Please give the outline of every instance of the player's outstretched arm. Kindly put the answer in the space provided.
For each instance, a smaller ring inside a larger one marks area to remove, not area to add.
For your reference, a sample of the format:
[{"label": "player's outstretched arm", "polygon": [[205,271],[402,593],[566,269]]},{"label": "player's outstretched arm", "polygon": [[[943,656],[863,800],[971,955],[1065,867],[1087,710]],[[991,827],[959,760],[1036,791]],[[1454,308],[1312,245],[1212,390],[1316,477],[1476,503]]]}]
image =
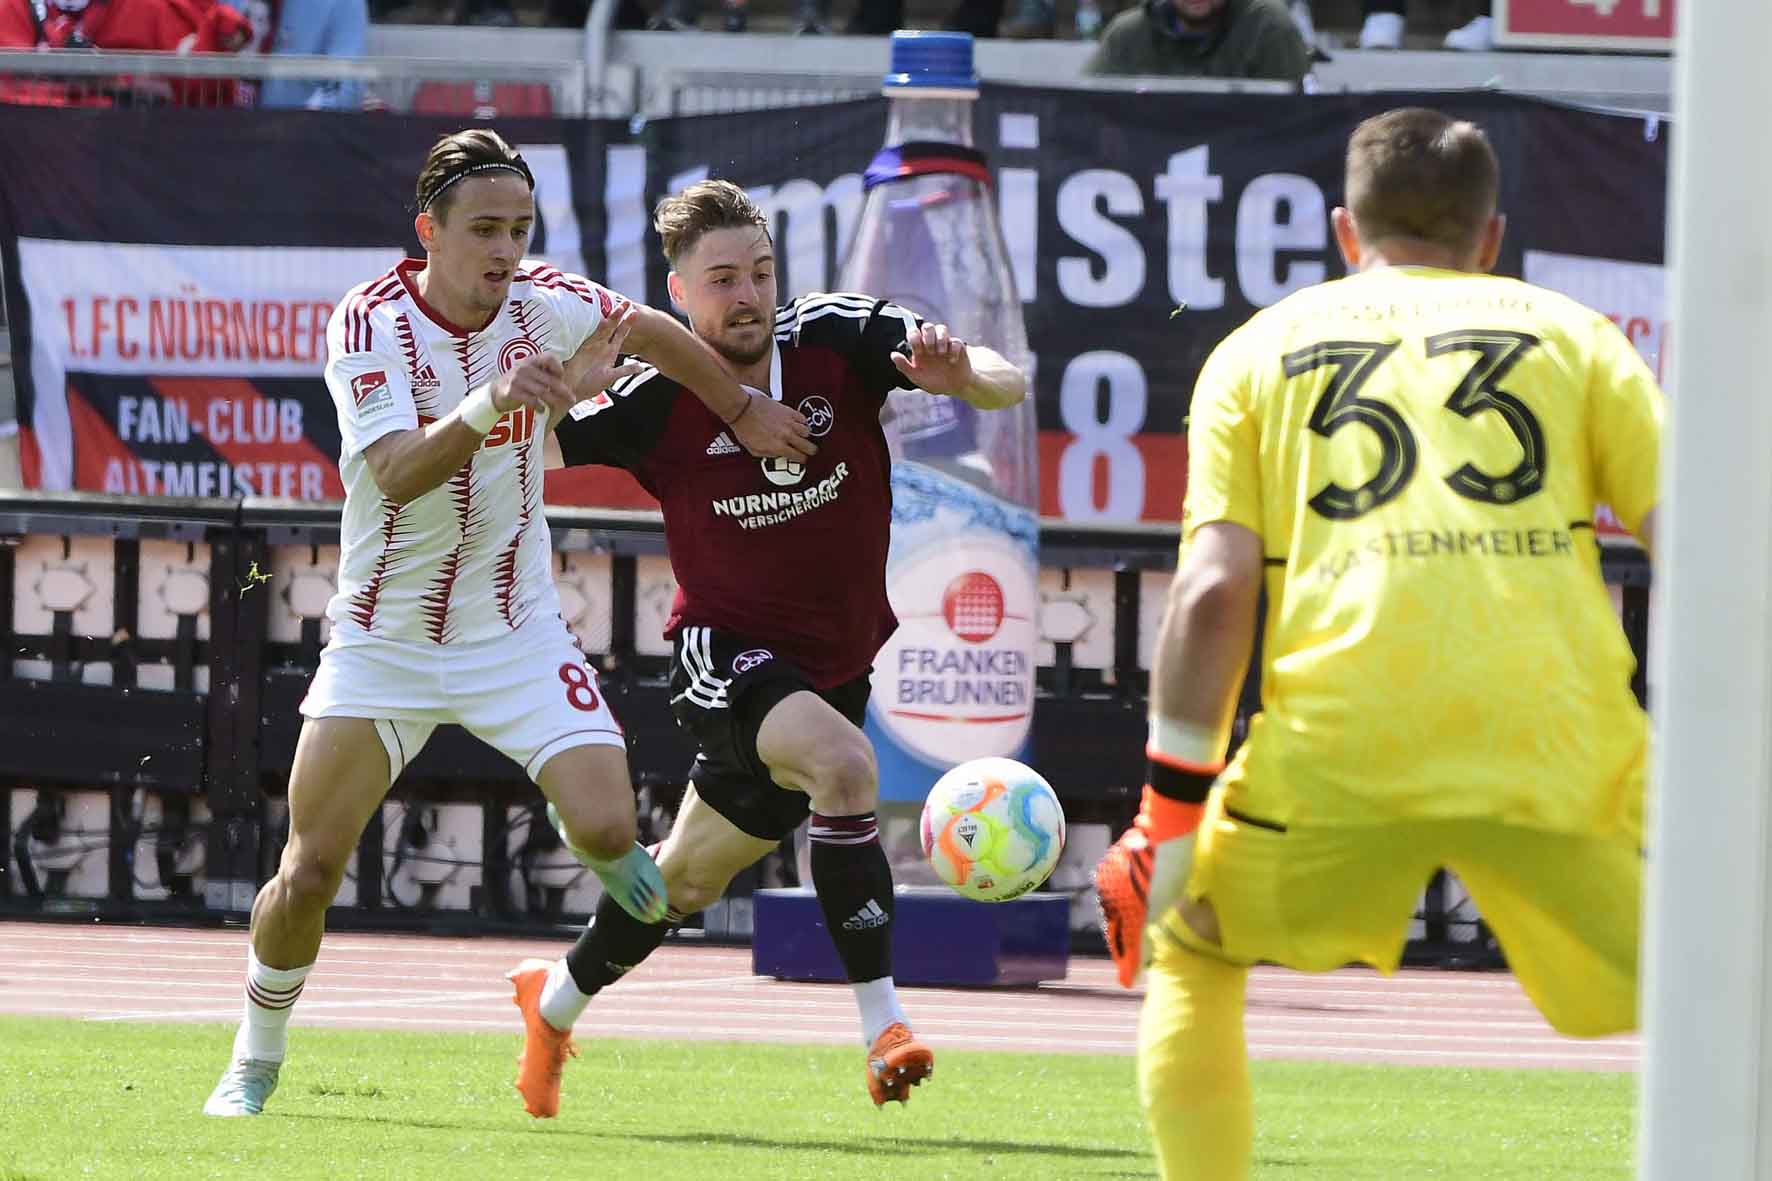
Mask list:
[{"label": "player's outstretched arm", "polygon": [[539,409],[555,403],[570,403],[563,381],[564,369],[558,358],[545,353],[526,359],[485,386],[474,389],[456,410],[428,425],[383,435],[364,449],[364,457],[382,494],[395,504],[405,504],[442,485],[464,465],[502,415],[524,404]]},{"label": "player's outstretched arm", "polygon": [[[1262,539],[1252,530],[1226,520],[1204,523],[1186,544],[1182,562],[1171,584],[1153,658],[1147,751],[1150,780],[1143,809],[1157,821],[1148,833],[1155,849],[1147,913],[1155,919],[1181,900],[1192,861],[1192,837],[1212,783],[1223,768],[1238,697],[1250,659],[1264,571]],[[1175,845],[1165,857],[1164,841]]]},{"label": "player's outstretched arm", "polygon": [[957,397],[982,410],[1004,409],[1020,403],[1026,395],[1026,375],[994,350],[978,345],[969,345],[950,334],[946,324],[925,323],[907,333],[910,354],[893,352],[892,361],[903,375],[928,393]]},{"label": "player's outstretched arm", "polygon": [[669,314],[650,307],[639,307],[629,334],[629,348],[658,368],[660,372],[688,389],[728,426],[738,444],[759,457],[801,460],[817,452],[807,422],[801,413],[767,396],[760,396],[742,386],[721,364],[716,354]]},{"label": "player's outstretched arm", "polygon": [[1178,757],[1186,761],[1222,762],[1253,645],[1255,621],[1264,568],[1261,537],[1243,525],[1216,520],[1200,526],[1187,544],[1181,565],[1171,583],[1153,657],[1150,710],[1153,718],[1193,733],[1200,749],[1180,751]]},{"label": "player's outstretched arm", "polygon": [[628,338],[638,313],[638,305],[626,302],[615,314],[604,317],[564,366],[564,383],[572,402],[566,405],[551,408],[553,425],[558,426],[567,416],[572,404],[595,396],[620,380],[643,371],[645,366],[636,362],[622,362],[621,357],[628,349]]},{"label": "player's outstretched arm", "polygon": [[[1190,538],[1168,596],[1153,661],[1147,756],[1147,779],[1137,820],[1108,853],[1095,873],[1107,936],[1122,986],[1132,987],[1152,945],[1143,928],[1182,901],[1193,862],[1195,840],[1209,790],[1224,765],[1236,700],[1249,661],[1264,567],[1261,537],[1251,529],[1220,519],[1201,526]],[[1216,939],[1215,918],[1208,912],[1186,917],[1202,937]]]}]

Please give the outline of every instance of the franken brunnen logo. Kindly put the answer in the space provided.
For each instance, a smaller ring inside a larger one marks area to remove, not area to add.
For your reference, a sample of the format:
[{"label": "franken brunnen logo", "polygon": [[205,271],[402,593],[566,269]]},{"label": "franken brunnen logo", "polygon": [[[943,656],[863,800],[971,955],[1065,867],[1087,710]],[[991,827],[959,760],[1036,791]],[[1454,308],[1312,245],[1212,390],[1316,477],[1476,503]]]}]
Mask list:
[{"label": "franken brunnen logo", "polygon": [[986,755],[1010,756],[1022,750],[1031,726],[1034,677],[1031,658],[1037,614],[1037,588],[1025,555],[1011,543],[988,533],[967,537],[965,546],[950,543],[923,548],[890,574],[889,593],[901,626],[876,658],[873,677],[877,717],[900,744],[923,760],[943,766]]}]

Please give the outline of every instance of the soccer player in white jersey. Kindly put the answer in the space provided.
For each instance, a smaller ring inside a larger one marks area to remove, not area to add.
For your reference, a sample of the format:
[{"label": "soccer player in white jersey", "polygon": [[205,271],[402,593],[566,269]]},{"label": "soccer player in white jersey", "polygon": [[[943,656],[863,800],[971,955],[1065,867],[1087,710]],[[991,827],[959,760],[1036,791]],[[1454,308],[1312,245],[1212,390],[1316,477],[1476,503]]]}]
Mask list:
[{"label": "soccer player in white jersey", "polygon": [[801,414],[739,385],[712,353],[667,313],[635,305],[589,281],[522,258],[534,218],[533,180],[521,156],[491,131],[474,129],[443,137],[432,149],[418,180],[415,228],[425,254],[348,293],[329,322],[326,380],[338,410],[345,490],[339,587],[328,608],[333,633],[309,690],[288,793],[291,832],[278,871],[254,901],[244,1013],[228,1067],[203,1110],[214,1116],[256,1115],[272,1092],[285,1054],[289,1014],[318,955],[326,912],[369,817],[438,724],[455,722],[512,758],[540,786],[574,850],[626,910],[648,923],[664,917],[667,891],[652,858],[638,844],[623,734],[559,614],[541,498],[542,446],[553,418],[631,369],[616,362],[623,350],[639,355],[688,386],[754,454],[801,461],[815,450]]}]

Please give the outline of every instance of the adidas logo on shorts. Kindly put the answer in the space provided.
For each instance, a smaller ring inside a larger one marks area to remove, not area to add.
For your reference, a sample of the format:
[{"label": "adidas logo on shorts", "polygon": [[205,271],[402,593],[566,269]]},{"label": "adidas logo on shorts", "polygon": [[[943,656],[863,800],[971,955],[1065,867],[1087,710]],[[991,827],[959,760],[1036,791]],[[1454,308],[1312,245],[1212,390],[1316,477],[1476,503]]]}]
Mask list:
[{"label": "adidas logo on shorts", "polygon": [[889,918],[875,900],[870,899],[862,908],[842,923],[843,929],[854,931],[876,928],[888,922]]},{"label": "adidas logo on shorts", "polygon": [[706,450],[706,456],[718,456],[741,453],[741,448],[734,443],[726,433],[722,432],[710,443]]}]

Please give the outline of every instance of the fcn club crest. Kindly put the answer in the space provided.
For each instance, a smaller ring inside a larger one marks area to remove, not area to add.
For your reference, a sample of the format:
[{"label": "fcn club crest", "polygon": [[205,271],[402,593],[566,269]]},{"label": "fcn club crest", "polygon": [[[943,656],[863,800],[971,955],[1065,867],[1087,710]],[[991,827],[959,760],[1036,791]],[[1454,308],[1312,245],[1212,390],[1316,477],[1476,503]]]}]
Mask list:
[{"label": "fcn club crest", "polygon": [[821,396],[815,395],[803,399],[799,404],[798,409],[806,418],[811,436],[817,438],[827,435],[834,424],[835,415],[833,407],[829,400]]}]

